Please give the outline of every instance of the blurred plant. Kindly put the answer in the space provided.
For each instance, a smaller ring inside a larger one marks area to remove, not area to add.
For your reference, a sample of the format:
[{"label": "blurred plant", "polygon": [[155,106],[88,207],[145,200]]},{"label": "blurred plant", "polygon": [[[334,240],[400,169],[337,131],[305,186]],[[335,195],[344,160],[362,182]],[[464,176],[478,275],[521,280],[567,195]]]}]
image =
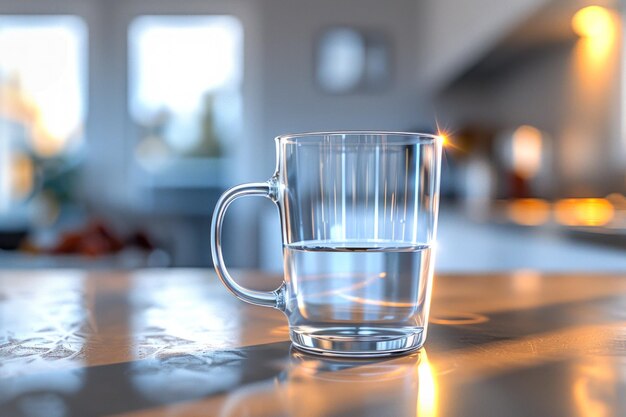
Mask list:
[{"label": "blurred plant", "polygon": [[[158,168],[166,159],[177,156],[190,157],[212,157],[216,158],[222,156],[223,151],[220,139],[216,132],[215,113],[215,98],[213,94],[208,93],[203,96],[202,105],[195,117],[188,114],[183,117],[172,112],[166,108],[162,108],[153,115],[147,123],[139,125],[141,138],[136,148],[136,155],[140,163],[146,168]],[[183,137],[187,137],[184,148],[177,144]]]},{"label": "blurred plant", "polygon": [[34,160],[40,174],[41,182],[40,190],[53,196],[60,205],[75,203],[77,199],[78,182],[80,177],[81,165],[81,160],[76,158],[62,157],[47,160],[35,157]]},{"label": "blurred plant", "polygon": [[198,144],[192,152],[192,156],[197,156],[218,157],[222,155],[222,149],[218,135],[216,135],[214,109],[215,101],[214,97],[211,93],[207,93],[204,97],[201,120],[200,139]]},{"label": "blurred plant", "polygon": [[76,188],[81,160],[79,143],[82,136],[82,125],[62,137],[52,134],[44,122],[43,113],[39,105],[22,86],[19,75],[12,75],[0,83],[0,117],[4,126],[0,139],[4,142],[3,151],[10,163],[2,168],[2,174],[12,178],[9,207],[24,202],[38,193],[45,192],[59,204],[76,202]]}]

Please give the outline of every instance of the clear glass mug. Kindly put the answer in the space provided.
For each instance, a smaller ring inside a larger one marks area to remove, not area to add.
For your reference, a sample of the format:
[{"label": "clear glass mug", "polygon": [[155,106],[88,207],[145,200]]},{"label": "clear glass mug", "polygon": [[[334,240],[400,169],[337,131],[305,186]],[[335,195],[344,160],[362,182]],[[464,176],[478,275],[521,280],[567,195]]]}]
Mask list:
[{"label": "clear glass mug", "polygon": [[[267,182],[242,184],[228,190],[219,198],[213,217],[211,231],[212,256],[217,274],[225,286],[241,300],[257,305],[277,308],[287,316],[292,344],[298,348],[318,354],[354,356],[379,356],[411,351],[422,347],[426,337],[434,260],[433,245],[436,237],[442,140],[439,136],[415,133],[377,132],[312,132],[276,137],[277,170]],[[225,211],[232,201],[243,196],[264,196],[276,203],[280,215],[284,253],[284,282],[277,290],[269,292],[247,289],[237,283],[225,268],[221,246],[221,232]]]}]

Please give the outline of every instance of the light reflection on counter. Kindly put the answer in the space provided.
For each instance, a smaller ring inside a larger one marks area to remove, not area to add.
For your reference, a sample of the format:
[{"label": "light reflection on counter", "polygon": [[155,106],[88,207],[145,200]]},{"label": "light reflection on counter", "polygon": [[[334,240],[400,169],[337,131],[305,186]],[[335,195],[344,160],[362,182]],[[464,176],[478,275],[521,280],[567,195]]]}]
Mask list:
[{"label": "light reflection on counter", "polygon": [[527,296],[531,296],[541,290],[542,280],[540,272],[535,270],[527,269],[522,269],[511,272],[511,284],[514,291],[519,294],[523,294]]},{"label": "light reflection on counter", "polygon": [[221,348],[231,345],[240,345],[239,331],[233,331],[241,327],[239,307],[244,307],[224,299],[211,299],[210,288],[205,285],[208,279],[200,274],[186,277],[179,283],[161,280],[148,272],[134,273],[133,287],[129,289],[129,302],[136,313],[129,317],[135,339],[132,344],[135,358],[159,357],[176,354],[192,353],[209,348]]},{"label": "light reflection on counter", "polygon": [[[70,408],[65,398],[79,392],[85,384],[86,371],[83,367],[87,363],[86,354],[95,327],[93,320],[88,313],[90,301],[88,294],[83,295],[86,274],[72,271],[55,271],[41,279],[35,274],[27,280],[18,272],[1,272],[0,280],[0,404],[6,403],[15,398],[19,399],[16,405],[17,411],[27,416],[66,417],[70,415]],[[59,376],[53,372],[60,369],[71,369],[69,373]]]},{"label": "light reflection on counter", "polygon": [[[135,313],[128,317],[131,326],[133,357],[146,360],[131,362],[129,374],[133,387],[146,398],[157,403],[169,402],[184,393],[199,396],[216,387],[230,387],[240,379],[240,370],[232,368],[232,363],[241,357],[235,353],[203,354],[208,349],[217,349],[240,344],[239,329],[241,324],[236,310],[238,306],[225,300],[209,300],[210,295],[202,285],[205,278],[200,275],[189,278],[183,283],[164,282],[146,272],[136,273],[133,287],[129,289],[129,302]],[[173,380],[185,381],[172,390],[170,385]]]},{"label": "light reflection on counter", "polygon": [[424,417],[437,417],[438,401],[438,390],[437,381],[435,377],[435,373],[426,353],[426,350],[422,350],[423,355],[417,367],[418,377],[418,388],[417,411],[417,416]]},{"label": "light reflection on counter", "polygon": [[[286,322],[280,312],[247,306],[232,298],[218,282],[200,273],[179,271],[103,274],[44,273],[46,280],[29,271],[28,286],[19,274],[0,274],[0,324],[23,339],[7,346],[0,344],[0,373],[21,368],[21,373],[0,380],[0,415],[21,416],[43,415],[47,417],[113,415],[117,417],[207,416],[224,417],[292,416],[299,417],[425,416],[430,417],[503,415],[519,417],[530,415],[560,415],[577,417],[626,415],[626,399],[622,394],[626,385],[625,343],[626,339],[626,282],[623,275],[539,275],[531,270],[496,276],[437,276],[430,333],[425,349],[407,356],[369,360],[348,360],[314,356],[290,350]],[[80,354],[63,358],[19,356],[30,326],[70,345],[80,346]],[[214,335],[216,343],[247,343],[218,349],[202,344]],[[238,314],[237,327],[221,330],[212,326],[229,325],[228,315]],[[152,326],[173,332],[169,340]],[[216,314],[216,321],[202,320],[205,314]],[[75,333],[84,335],[84,341],[71,339]],[[232,307],[219,309],[223,299]]]},{"label": "light reflection on counter", "polygon": [[615,412],[614,405],[619,403],[621,394],[618,387],[626,387],[626,362],[623,358],[607,356],[608,357],[593,357],[587,358],[573,365],[572,395],[580,417],[607,417],[615,415],[624,415]]},{"label": "light reflection on counter", "polygon": [[[44,279],[39,280],[35,274],[27,280],[22,279],[21,273],[11,272],[3,272],[0,277],[0,321],[3,331],[0,335],[0,377],[10,377],[68,367],[82,367],[85,361],[85,347],[88,342],[88,337],[93,331],[94,324],[87,313],[88,296],[83,297],[84,273],[69,271],[58,271],[54,273],[47,273]],[[28,367],[23,366],[28,359]]]},{"label": "light reflection on counter", "polygon": [[246,386],[229,393],[221,408],[219,417],[288,415],[295,417],[318,417],[339,415],[346,416],[417,415],[424,417],[436,417],[438,408],[438,388],[434,369],[428,360],[425,350],[421,350],[415,354],[395,359],[382,361],[338,359],[313,356],[293,350],[286,368],[275,380]]}]

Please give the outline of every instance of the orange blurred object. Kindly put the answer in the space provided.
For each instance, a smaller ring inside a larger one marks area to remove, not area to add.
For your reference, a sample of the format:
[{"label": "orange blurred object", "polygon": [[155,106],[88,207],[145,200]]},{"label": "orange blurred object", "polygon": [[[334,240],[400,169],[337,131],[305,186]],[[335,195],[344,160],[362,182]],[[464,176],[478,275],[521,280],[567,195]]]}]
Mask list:
[{"label": "orange blurred object", "polygon": [[507,206],[507,215],[510,220],[518,224],[528,226],[536,226],[544,224],[548,222],[550,218],[550,203],[544,200],[529,198],[511,200]]},{"label": "orange blurred object", "polygon": [[[101,221],[93,221],[82,229],[64,233],[60,238],[58,243],[47,252],[54,254],[75,255],[82,255],[91,257],[95,257],[117,253],[128,247],[134,247],[149,252],[155,249],[155,247],[148,236],[144,232],[140,231],[133,234],[126,238],[123,238]],[[30,249],[37,252],[37,248]]]},{"label": "orange blurred object", "polygon": [[95,221],[82,230],[65,233],[61,238],[59,243],[50,251],[55,254],[80,254],[88,256],[99,256],[111,253],[117,253],[124,247],[121,239],[101,222]]},{"label": "orange blurred object", "polygon": [[512,137],[512,147],[513,169],[517,175],[526,180],[535,176],[541,168],[542,152],[542,133],[535,127],[527,125],[523,125],[516,129]]},{"label": "orange blurred object", "polygon": [[35,181],[35,167],[32,159],[25,154],[21,153],[16,153],[12,156],[11,165],[11,176],[12,186],[11,188],[13,192],[15,200],[22,201],[29,197],[33,190]]},{"label": "orange blurred object", "polygon": [[563,199],[555,203],[555,218],[558,223],[569,226],[600,226],[605,225],[613,219],[615,212],[613,205],[607,199],[593,198],[583,198],[581,199]]}]

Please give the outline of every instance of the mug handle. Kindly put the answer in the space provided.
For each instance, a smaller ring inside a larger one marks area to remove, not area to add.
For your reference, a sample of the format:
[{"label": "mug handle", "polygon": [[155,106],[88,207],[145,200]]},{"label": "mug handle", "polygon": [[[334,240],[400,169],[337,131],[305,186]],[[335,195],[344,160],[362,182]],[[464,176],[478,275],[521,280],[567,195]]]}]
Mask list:
[{"label": "mug handle", "polygon": [[211,251],[216,272],[222,282],[232,294],[241,300],[256,305],[276,308],[284,311],[285,300],[284,302],[285,282],[277,289],[273,291],[258,291],[245,288],[237,283],[231,276],[226,268],[222,254],[222,243],[221,235],[223,222],[227,208],[233,201],[241,197],[252,196],[262,196],[270,199],[275,203],[277,200],[277,187],[273,181],[269,181],[264,183],[249,183],[243,184],[230,188],[222,194],[217,203],[213,214],[211,226]]}]

